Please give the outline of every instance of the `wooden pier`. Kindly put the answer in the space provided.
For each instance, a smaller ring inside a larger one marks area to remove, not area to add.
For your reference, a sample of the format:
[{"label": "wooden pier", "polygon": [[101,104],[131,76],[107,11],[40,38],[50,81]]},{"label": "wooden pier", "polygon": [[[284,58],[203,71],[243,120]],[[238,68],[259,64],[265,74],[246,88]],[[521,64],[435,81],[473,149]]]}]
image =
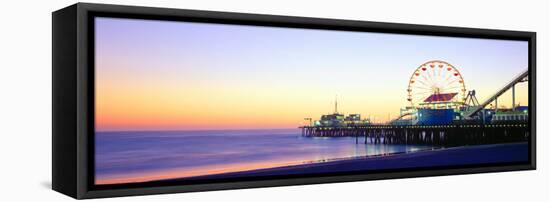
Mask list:
[{"label": "wooden pier", "polygon": [[527,123],[517,123],[515,124],[487,124],[483,125],[479,124],[459,125],[433,125],[429,126],[411,125],[404,126],[384,125],[360,126],[332,127],[306,126],[300,127],[302,130],[302,136],[309,137],[355,137],[356,144],[361,141],[365,144],[369,143],[376,144],[409,144],[424,145],[447,146],[475,145],[480,144],[491,144],[528,141],[530,131]]}]

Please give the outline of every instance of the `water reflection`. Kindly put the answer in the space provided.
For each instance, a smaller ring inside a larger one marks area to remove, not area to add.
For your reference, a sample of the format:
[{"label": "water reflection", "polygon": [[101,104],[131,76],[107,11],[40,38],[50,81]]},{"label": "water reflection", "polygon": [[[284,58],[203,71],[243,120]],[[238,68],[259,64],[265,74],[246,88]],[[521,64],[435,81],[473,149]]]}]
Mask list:
[{"label": "water reflection", "polygon": [[135,182],[231,172],[300,164],[332,161],[362,157],[369,157],[418,151],[433,148],[425,146],[369,144],[365,144],[360,140],[358,145],[354,137],[341,137],[337,138],[323,137],[301,137],[298,130],[292,129],[290,130],[215,131],[149,132],[104,132],[96,133],[96,183],[101,184],[112,183]]}]

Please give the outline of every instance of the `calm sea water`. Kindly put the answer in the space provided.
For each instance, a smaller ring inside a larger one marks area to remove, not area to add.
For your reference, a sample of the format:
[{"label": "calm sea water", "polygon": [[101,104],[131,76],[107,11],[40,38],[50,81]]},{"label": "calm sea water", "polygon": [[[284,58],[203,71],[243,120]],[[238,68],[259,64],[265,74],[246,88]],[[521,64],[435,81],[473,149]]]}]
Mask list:
[{"label": "calm sea water", "polygon": [[425,146],[403,145],[386,145],[362,144],[362,137],[356,145],[354,137],[328,138],[301,137],[299,129],[278,129],[276,130],[245,130],[211,131],[127,132],[97,132],[95,153],[96,183],[101,184],[136,182],[176,178],[240,171],[334,160],[348,158],[416,151],[431,148]]}]

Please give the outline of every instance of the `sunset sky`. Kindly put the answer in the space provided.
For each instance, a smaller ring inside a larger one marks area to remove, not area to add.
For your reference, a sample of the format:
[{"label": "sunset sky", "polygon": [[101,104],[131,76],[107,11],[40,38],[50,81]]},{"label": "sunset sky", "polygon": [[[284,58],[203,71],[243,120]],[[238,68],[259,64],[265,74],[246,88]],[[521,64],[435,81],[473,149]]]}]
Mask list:
[{"label": "sunset sky", "polygon": [[[95,58],[96,84],[96,131],[125,130],[176,130],[233,129],[297,128],[306,116],[318,119],[321,115],[333,112],[334,99],[337,94],[340,112],[349,113],[359,113],[363,116],[384,120],[398,116],[400,108],[407,106],[407,85],[410,76],[418,66],[430,60],[444,60],[455,66],[463,75],[467,90],[476,89],[478,100],[483,101],[515,76],[528,68],[528,42],[390,34],[249,26],[108,18],[100,17],[96,19]],[[516,102],[527,106],[527,83],[518,85]],[[507,92],[498,105],[511,106],[511,96]]]}]

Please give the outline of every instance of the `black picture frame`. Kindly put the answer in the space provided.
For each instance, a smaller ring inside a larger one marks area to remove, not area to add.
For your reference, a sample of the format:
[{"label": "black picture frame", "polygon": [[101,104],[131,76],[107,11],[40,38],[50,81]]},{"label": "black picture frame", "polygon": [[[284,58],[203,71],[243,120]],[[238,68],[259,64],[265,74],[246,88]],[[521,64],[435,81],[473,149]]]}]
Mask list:
[{"label": "black picture frame", "polygon": [[[78,3],[52,13],[52,25],[52,62],[53,70],[52,86],[53,90],[52,103],[53,116],[52,131],[52,189],[77,199],[137,195],[233,189],[326,183],[432,176],[527,170],[536,170],[536,32],[529,32],[436,26],[328,19],[220,12],[144,7],[82,3]],[[529,122],[530,130],[529,153],[529,162],[508,164],[497,164],[411,169],[385,170],[381,172],[358,173],[321,174],[284,177],[260,177],[229,181],[223,180],[200,181],[189,184],[162,182],[113,185],[94,185],[94,71],[94,16],[107,16],[112,17],[233,24],[300,28],[375,32],[423,35],[517,40],[529,42]]]}]

